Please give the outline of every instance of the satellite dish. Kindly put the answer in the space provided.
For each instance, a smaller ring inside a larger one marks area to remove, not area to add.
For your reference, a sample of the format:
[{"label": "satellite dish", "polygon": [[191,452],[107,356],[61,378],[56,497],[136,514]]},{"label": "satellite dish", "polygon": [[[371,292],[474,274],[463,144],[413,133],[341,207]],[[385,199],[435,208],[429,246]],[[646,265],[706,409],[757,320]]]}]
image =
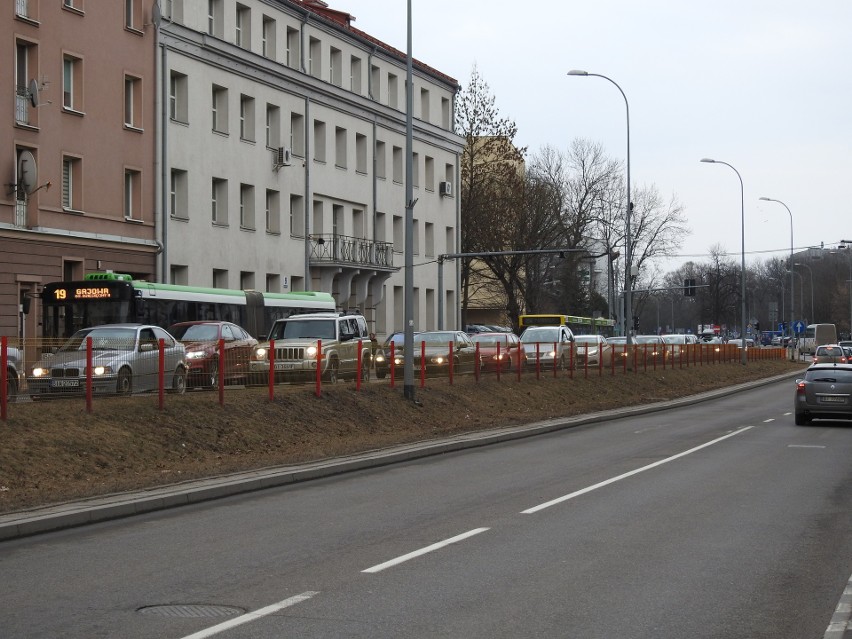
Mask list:
[{"label": "satellite dish", "polygon": [[34,79],[32,79],[28,86],[30,102],[34,108],[39,107],[39,87],[37,81]]},{"label": "satellite dish", "polygon": [[151,20],[155,28],[159,28],[162,19],[162,15],[159,3],[154,3],[152,7],[151,14]]},{"label": "satellite dish", "polygon": [[18,171],[17,180],[18,188],[29,195],[37,189],[38,171],[35,159],[32,153],[28,150],[25,150],[20,153],[18,161]]}]

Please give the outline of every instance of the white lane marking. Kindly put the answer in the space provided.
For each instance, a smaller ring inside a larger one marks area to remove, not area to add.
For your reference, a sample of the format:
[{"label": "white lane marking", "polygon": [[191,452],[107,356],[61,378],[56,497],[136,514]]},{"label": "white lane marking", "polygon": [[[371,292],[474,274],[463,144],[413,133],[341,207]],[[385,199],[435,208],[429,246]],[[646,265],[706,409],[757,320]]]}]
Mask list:
[{"label": "white lane marking", "polygon": [[617,476],[547,502],[538,505],[520,512],[522,514],[532,514],[542,510],[624,479],[675,460],[715,444],[753,428],[753,426],[747,426],[743,428],[688,450],[667,458]]},{"label": "white lane marking", "polygon": [[852,628],[852,622],[850,622],[850,616],[852,616],[852,577],[850,577],[825,633],[823,639],[842,639],[846,631]]},{"label": "white lane marking", "polygon": [[489,528],[478,528],[467,532],[401,556],[396,558],[361,571],[367,573],[377,573],[388,568],[398,565],[404,562],[460,541],[489,530]]},{"label": "white lane marking", "polygon": [[813,448],[822,449],[827,448],[823,445],[788,445],[789,448]]},{"label": "white lane marking", "polygon": [[783,413],[783,416],[788,416],[792,415],[792,412],[787,412]]},{"label": "white lane marking", "polygon": [[256,611],[248,613],[184,637],[181,639],[203,639],[235,627],[264,617],[309,599],[320,593],[313,591],[308,591],[298,595],[294,596]]},{"label": "white lane marking", "polygon": [[775,421],[775,418],[771,418],[764,420],[763,423],[769,423]]}]

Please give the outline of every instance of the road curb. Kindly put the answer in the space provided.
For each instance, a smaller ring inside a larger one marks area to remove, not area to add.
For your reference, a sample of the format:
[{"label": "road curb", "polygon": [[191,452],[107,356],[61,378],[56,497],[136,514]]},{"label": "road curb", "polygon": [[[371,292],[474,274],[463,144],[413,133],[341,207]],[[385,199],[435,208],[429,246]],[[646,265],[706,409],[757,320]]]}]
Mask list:
[{"label": "road curb", "polygon": [[693,404],[748,390],[800,375],[801,370],[682,398],[604,411],[568,418],[558,418],[521,425],[466,433],[446,438],[413,443],[302,464],[276,467],[230,474],[139,491],[114,494],[37,508],[0,515],[0,541],[4,541],[58,530],[112,520],[236,495],[301,482],[477,447],[524,438],[613,419],[651,413]]}]

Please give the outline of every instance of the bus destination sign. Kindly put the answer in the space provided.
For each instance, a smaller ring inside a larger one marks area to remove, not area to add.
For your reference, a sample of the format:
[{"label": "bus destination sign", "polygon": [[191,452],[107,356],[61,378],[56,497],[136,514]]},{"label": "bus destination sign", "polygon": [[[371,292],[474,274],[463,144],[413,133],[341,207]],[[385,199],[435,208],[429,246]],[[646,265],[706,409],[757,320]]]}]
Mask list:
[{"label": "bus destination sign", "polygon": [[112,296],[112,290],[108,287],[81,287],[77,288],[67,287],[59,287],[54,290],[54,298],[58,301],[93,299],[110,299]]}]

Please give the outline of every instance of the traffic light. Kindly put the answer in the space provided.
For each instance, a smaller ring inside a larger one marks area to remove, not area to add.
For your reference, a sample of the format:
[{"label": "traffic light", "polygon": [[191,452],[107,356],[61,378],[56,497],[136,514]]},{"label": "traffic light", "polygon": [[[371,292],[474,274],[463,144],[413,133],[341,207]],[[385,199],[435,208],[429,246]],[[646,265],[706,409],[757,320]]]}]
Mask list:
[{"label": "traffic light", "polygon": [[639,331],[639,316],[634,315],[633,318],[633,330]]},{"label": "traffic light", "polygon": [[695,292],[696,280],[692,278],[684,279],[684,296],[692,297],[695,296]]}]

